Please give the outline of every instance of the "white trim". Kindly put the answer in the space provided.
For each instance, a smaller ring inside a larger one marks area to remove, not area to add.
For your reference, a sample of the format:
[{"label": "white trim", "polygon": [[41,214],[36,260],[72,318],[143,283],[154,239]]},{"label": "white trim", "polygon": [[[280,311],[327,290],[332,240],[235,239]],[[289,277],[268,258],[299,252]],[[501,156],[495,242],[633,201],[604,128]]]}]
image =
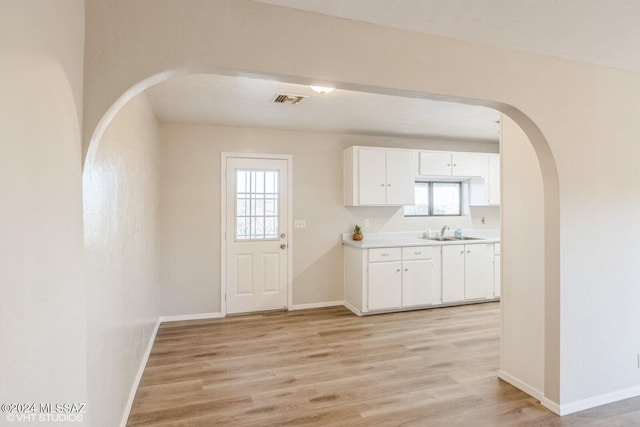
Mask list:
[{"label": "white trim", "polygon": [[563,415],[561,409],[560,405],[550,400],[545,397],[544,397],[540,399],[540,403],[541,405],[557,415],[561,416]]},{"label": "white trim", "polygon": [[327,302],[312,303],[291,305],[289,309],[290,311],[300,310],[331,307],[344,305],[344,301],[329,301]]},{"label": "white trim", "polygon": [[499,369],[497,377],[519,389],[529,395],[542,402],[542,399],[544,399],[544,393],[541,391],[525,383],[513,376]]},{"label": "white trim", "polygon": [[221,152],[221,243],[221,278],[220,287],[221,293],[220,297],[221,317],[225,317],[227,313],[227,305],[225,296],[227,288],[226,275],[227,248],[225,235],[226,231],[227,190],[226,173],[227,159],[232,158],[286,160],[287,164],[288,185],[287,192],[288,203],[287,210],[287,252],[287,308],[293,307],[293,288],[292,284],[293,278],[293,156],[284,154],[242,153],[232,152]]},{"label": "white trim", "polygon": [[156,322],[153,330],[150,336],[146,350],[140,362],[139,368],[131,388],[129,395],[121,421],[120,426],[125,427],[127,423],[138,388],[145,369],[161,322],[159,317]]},{"label": "white trim", "polygon": [[[553,402],[549,402],[558,408],[558,414],[562,416],[607,404],[634,397],[640,396],[640,386],[635,386],[603,394],[565,404],[557,405]],[[544,406],[555,412],[553,408],[544,403],[543,404]]]},{"label": "white trim", "polygon": [[215,313],[202,313],[194,314],[180,315],[160,316],[160,323],[170,322],[181,321],[195,320],[216,319],[226,317],[220,312]]},{"label": "white trim", "polygon": [[354,306],[348,302],[344,300],[343,305],[343,306],[358,316],[363,316],[363,313]]}]

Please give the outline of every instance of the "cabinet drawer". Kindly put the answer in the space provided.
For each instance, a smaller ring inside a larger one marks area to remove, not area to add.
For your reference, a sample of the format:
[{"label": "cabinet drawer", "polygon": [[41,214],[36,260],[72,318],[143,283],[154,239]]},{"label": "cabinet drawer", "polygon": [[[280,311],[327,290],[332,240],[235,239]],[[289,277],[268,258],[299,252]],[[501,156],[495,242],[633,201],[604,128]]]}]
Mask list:
[{"label": "cabinet drawer", "polygon": [[397,261],[401,260],[401,248],[378,248],[374,249],[369,249],[369,262]]},{"label": "cabinet drawer", "polygon": [[421,247],[406,247],[402,248],[402,260],[413,260],[432,259],[432,246],[423,246]]}]

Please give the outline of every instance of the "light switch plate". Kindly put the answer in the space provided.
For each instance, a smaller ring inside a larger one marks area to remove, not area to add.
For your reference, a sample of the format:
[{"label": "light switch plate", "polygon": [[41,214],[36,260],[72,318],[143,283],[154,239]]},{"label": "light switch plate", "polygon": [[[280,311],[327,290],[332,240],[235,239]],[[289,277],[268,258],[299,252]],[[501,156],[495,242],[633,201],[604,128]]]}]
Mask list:
[{"label": "light switch plate", "polygon": [[306,220],[294,220],[294,228],[302,229],[306,228]]}]

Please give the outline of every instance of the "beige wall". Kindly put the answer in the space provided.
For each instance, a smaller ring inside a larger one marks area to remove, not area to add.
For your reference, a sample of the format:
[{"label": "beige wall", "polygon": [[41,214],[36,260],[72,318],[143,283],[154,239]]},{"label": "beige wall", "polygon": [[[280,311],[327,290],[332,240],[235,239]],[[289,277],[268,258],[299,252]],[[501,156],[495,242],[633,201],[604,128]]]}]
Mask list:
[{"label": "beige wall", "polygon": [[84,44],[84,2],[79,0],[7,0],[0,3],[0,399],[3,403],[86,402],[86,349],[84,265],[82,234],[81,169],[82,162],[80,129]]},{"label": "beige wall", "polygon": [[544,292],[545,288],[544,273],[544,252],[531,249],[544,247],[544,204],[542,176],[533,147],[520,127],[508,117],[503,116],[501,120],[502,184],[502,210],[503,214],[502,233],[502,339],[506,342],[520,341],[520,346],[502,346],[501,363],[501,374],[505,379],[527,388],[530,393],[539,398],[543,396],[544,384]]},{"label": "beige wall", "polygon": [[89,406],[92,425],[114,426],[119,424],[137,373],[159,315],[158,245],[157,241],[158,219],[158,169],[157,122],[145,94],[141,94],[132,100],[122,109],[108,128],[93,161],[85,165],[83,187],[84,205],[85,245],[88,264],[87,303],[87,320],[88,342],[87,353]]},{"label": "beige wall", "polygon": [[[544,245],[530,248],[545,255],[545,404],[559,412],[569,412],[640,394],[640,373],[637,362],[640,317],[637,278],[640,274],[634,242],[640,240],[640,230],[632,226],[640,215],[640,195],[635,188],[640,176],[637,166],[640,132],[640,76],[636,73],[372,25],[243,0],[139,0],[114,4],[107,0],[87,2],[87,56],[85,72],[85,146],[90,158],[98,144],[89,145],[93,135],[98,136],[119,105],[155,81],[179,73],[220,71],[280,78],[297,83],[330,82],[341,88],[417,96],[442,96],[493,106],[507,112],[526,132],[540,163],[544,188]],[[524,344],[526,336],[516,336],[502,345],[514,348]],[[512,270],[526,272],[527,259],[518,259]]]},{"label": "beige wall", "polygon": [[[345,207],[343,201],[343,149],[352,145],[496,152],[497,144],[458,143],[350,135],[292,132],[275,130],[177,124],[162,124],[160,133],[161,159],[161,253],[162,311],[164,315],[176,315],[220,312],[220,160],[222,152],[247,152],[271,154],[289,154],[293,156],[293,218],[306,220],[306,229],[293,229],[293,305],[342,301],[342,258],[341,233],[350,231],[356,223],[363,224],[364,217],[371,221],[365,232],[415,231],[440,228],[445,222],[452,227],[471,228],[472,217],[446,218],[404,218],[402,209],[391,207]],[[479,209],[497,229],[498,207]]]}]

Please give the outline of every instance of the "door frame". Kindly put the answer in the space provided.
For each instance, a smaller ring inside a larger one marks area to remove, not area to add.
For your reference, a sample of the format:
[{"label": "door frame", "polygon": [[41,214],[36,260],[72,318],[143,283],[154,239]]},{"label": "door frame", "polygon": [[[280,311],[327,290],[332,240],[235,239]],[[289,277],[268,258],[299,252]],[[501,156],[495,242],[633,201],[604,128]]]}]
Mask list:
[{"label": "door frame", "polygon": [[232,152],[222,152],[221,155],[221,222],[220,226],[221,264],[220,299],[220,311],[222,316],[226,318],[227,312],[227,303],[226,299],[227,287],[227,241],[226,237],[227,207],[227,160],[231,158],[275,160],[283,160],[287,162],[288,181],[287,184],[288,200],[286,208],[288,221],[286,225],[287,241],[287,290],[287,310],[290,310],[292,306],[292,284],[293,270],[292,266],[293,238],[292,232],[293,228],[292,210],[293,200],[293,177],[292,166],[293,156],[281,154],[242,153]]}]

